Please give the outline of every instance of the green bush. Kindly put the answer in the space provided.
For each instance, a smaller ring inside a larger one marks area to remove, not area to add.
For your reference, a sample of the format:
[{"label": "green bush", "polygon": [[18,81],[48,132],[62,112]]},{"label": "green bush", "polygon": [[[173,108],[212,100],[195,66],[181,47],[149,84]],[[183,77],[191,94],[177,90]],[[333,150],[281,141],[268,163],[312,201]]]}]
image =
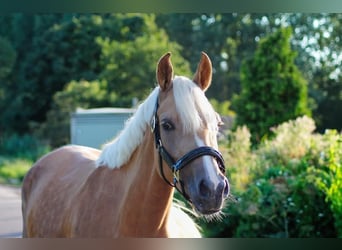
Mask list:
[{"label": "green bush", "polygon": [[19,159],[0,157],[0,183],[12,184],[16,185],[20,185],[23,180],[24,177],[31,166],[32,166],[33,162],[29,160],[25,159]]},{"label": "green bush", "polygon": [[227,145],[222,145],[227,163],[229,176],[232,187],[232,193],[238,201],[234,203],[230,202],[224,210],[226,215],[221,223],[216,223],[203,224],[205,235],[211,237],[341,237],[342,227],[342,170],[341,166],[342,152],[341,142],[342,136],[335,131],[327,131],[323,135],[314,133],[315,125],[312,119],[305,116],[284,123],[271,129],[274,134],[271,139],[266,140],[256,148],[251,149],[250,134],[246,127],[238,129],[230,133]]},{"label": "green bush", "polygon": [[4,135],[0,137],[0,183],[12,184],[16,185],[20,185],[26,173],[35,161],[40,157],[50,151],[50,148],[44,143],[33,136],[28,134],[21,135],[15,134],[9,135]]},{"label": "green bush", "polygon": [[39,140],[35,137],[31,135],[27,134],[21,135],[15,134],[6,135],[0,136],[0,151],[2,156],[9,156],[13,158],[22,158],[31,160],[35,160],[41,156],[49,151],[49,147],[43,142]]},{"label": "green bush", "polygon": [[326,196],[326,200],[330,205],[331,210],[333,213],[335,221],[335,226],[338,232],[338,237],[342,238],[342,138],[341,134],[338,134],[336,130],[327,130],[322,139],[322,143],[324,144],[324,150],[320,151],[320,156],[318,160],[318,164],[322,167],[318,169],[314,168],[309,169],[313,172],[311,173],[319,177],[314,180],[316,185],[324,192]]}]

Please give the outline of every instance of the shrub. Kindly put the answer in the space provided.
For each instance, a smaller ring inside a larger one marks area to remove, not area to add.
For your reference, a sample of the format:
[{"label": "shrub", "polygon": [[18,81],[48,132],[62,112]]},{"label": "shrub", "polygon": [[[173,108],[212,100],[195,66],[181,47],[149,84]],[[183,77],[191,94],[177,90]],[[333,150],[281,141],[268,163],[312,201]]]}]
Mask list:
[{"label": "shrub", "polygon": [[224,154],[227,161],[228,171],[232,186],[232,192],[238,202],[229,204],[224,210],[226,215],[221,223],[202,224],[206,236],[215,237],[341,237],[342,227],[342,172],[341,168],[342,150],[341,144],[342,136],[335,131],[327,131],[323,135],[314,133],[315,125],[312,119],[305,116],[284,123],[272,129],[274,136],[253,149],[251,148],[250,135],[246,128],[239,128],[235,131],[230,133]]},{"label": "shrub", "polygon": [[11,184],[20,185],[26,173],[35,161],[40,157],[50,151],[50,148],[44,143],[33,136],[28,134],[21,135],[15,134],[9,135],[4,135],[0,137],[0,183],[4,183]]},{"label": "shrub", "polygon": [[222,153],[225,159],[226,164],[228,169],[229,179],[233,178],[235,184],[233,188],[237,191],[244,190],[247,184],[251,181],[250,178],[251,177],[250,172],[253,166],[253,163],[255,159],[255,155],[251,151],[251,140],[250,142],[251,135],[247,127],[243,126],[237,128],[235,132],[229,131],[228,133],[226,145],[222,146]]},{"label": "shrub", "polygon": [[23,180],[24,177],[29,169],[32,165],[33,162],[29,160],[25,159],[21,159],[7,158],[1,157],[0,160],[0,183],[2,183],[20,185]]},{"label": "shrub", "polygon": [[39,140],[35,137],[31,135],[27,134],[22,135],[16,134],[10,134],[6,135],[0,136],[0,149],[1,155],[5,156],[3,155],[14,157],[27,159],[31,160],[35,160],[41,156],[49,151],[49,147],[43,142]]},{"label": "shrub", "polygon": [[322,167],[318,169],[313,167],[309,170],[315,175],[319,177],[314,180],[315,184],[324,192],[326,196],[326,200],[330,205],[331,210],[333,213],[335,221],[335,226],[338,232],[338,237],[342,238],[342,134],[338,134],[336,130],[327,130],[322,137],[322,143],[324,146],[323,150],[320,151],[319,157],[316,162]]}]

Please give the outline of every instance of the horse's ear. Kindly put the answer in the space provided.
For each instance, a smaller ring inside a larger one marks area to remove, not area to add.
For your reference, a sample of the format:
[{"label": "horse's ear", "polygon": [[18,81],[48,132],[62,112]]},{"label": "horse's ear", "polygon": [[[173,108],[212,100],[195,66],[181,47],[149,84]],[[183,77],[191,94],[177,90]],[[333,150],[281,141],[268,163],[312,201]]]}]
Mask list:
[{"label": "horse's ear", "polygon": [[168,90],[170,87],[172,83],[173,73],[173,67],[170,59],[171,55],[170,51],[160,58],[158,64],[156,72],[156,75],[157,81],[162,91]]},{"label": "horse's ear", "polygon": [[193,80],[203,91],[206,91],[209,87],[211,83],[212,75],[212,66],[211,61],[207,54],[203,52],[202,51],[201,59],[198,66],[195,74]]}]

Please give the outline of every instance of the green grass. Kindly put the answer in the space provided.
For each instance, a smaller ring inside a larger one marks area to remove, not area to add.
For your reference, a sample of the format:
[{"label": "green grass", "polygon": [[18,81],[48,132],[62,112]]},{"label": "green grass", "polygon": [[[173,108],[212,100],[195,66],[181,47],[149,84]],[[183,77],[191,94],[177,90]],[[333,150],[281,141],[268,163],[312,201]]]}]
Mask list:
[{"label": "green grass", "polygon": [[30,160],[21,158],[15,158],[0,156],[0,183],[3,184],[7,184],[16,185],[20,186],[25,175],[32,165],[34,163]]}]

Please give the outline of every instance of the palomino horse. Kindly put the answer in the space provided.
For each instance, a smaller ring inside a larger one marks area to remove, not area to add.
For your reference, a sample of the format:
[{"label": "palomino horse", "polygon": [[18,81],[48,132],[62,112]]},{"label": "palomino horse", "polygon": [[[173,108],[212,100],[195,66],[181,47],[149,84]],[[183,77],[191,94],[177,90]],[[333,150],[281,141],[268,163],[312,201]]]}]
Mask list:
[{"label": "palomino horse", "polygon": [[182,211],[171,205],[175,186],[191,204],[199,215],[210,216],[220,213],[223,203],[229,192],[229,183],[223,172],[225,168],[221,154],[217,150],[218,146],[216,137],[220,120],[203,93],[210,86],[212,71],[210,59],[203,53],[193,80],[180,76],[173,77],[173,70],[169,52],[159,60],[156,73],[158,85],[130,119],[118,137],[104,146],[102,152],[92,148],[72,145],[59,148],[38,160],[27,174],[24,180],[22,190],[23,237],[201,237],[200,233],[193,221]]}]

